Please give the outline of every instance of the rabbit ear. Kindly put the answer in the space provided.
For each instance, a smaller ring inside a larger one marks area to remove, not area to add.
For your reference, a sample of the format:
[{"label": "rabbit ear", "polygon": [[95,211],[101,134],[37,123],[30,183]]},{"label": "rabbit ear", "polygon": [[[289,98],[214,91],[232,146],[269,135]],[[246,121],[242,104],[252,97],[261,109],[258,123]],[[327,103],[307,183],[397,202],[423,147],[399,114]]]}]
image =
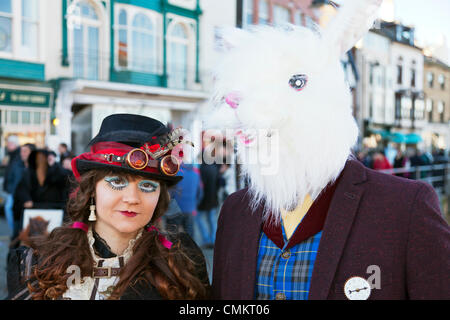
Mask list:
[{"label": "rabbit ear", "polygon": [[383,0],[346,0],[339,8],[337,14],[328,24],[325,28],[323,35],[324,39],[326,42],[336,46],[340,54],[344,54],[354,46],[373,25],[378,15],[378,10]]},{"label": "rabbit ear", "polygon": [[236,47],[238,47],[242,44],[246,42],[249,37],[249,32],[239,28],[229,27],[222,27],[217,30],[216,36],[218,39],[217,45],[218,49],[225,52],[231,50]]}]

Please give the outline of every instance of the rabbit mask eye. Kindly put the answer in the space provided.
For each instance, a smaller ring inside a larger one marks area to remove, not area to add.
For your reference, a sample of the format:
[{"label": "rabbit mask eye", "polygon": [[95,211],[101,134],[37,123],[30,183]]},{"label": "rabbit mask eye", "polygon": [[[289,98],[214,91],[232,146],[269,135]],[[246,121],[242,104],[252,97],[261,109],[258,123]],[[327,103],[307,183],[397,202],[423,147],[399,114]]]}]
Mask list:
[{"label": "rabbit mask eye", "polygon": [[298,91],[301,91],[306,85],[308,81],[308,79],[307,75],[303,74],[296,74],[291,77],[289,81],[289,85],[294,89]]}]

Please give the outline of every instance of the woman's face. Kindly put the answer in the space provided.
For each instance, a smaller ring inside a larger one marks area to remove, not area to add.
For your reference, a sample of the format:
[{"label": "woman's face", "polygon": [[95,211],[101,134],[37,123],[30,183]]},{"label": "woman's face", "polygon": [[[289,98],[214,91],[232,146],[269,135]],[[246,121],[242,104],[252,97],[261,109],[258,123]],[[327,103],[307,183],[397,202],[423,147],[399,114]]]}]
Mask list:
[{"label": "woman's face", "polygon": [[96,224],[102,224],[114,229],[121,233],[131,233],[136,232],[145,226],[151,220],[160,195],[160,187],[159,182],[145,178],[137,176],[132,177],[132,178],[115,174],[111,174],[106,176],[97,182],[95,200],[97,221]]}]

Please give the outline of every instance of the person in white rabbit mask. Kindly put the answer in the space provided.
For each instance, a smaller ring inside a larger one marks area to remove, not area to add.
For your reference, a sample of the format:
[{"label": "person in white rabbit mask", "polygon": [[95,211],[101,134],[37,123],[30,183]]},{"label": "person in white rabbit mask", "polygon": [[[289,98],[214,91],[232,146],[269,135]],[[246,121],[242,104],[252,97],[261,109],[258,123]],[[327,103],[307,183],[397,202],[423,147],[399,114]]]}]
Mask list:
[{"label": "person in white rabbit mask", "polygon": [[379,173],[364,167],[350,153],[358,138],[358,128],[352,115],[350,89],[346,83],[340,59],[367,31],[374,23],[381,0],[347,0],[324,29],[311,30],[290,25],[280,28],[257,26],[248,31],[233,29],[224,31],[222,36],[225,51],[215,71],[214,107],[205,122],[208,127],[226,129],[237,137],[237,151],[242,163],[242,170],[249,182],[249,187],[228,196],[221,209],[215,243],[213,273],[213,294],[216,299],[450,299],[450,228],[441,215],[437,195],[429,184]]}]

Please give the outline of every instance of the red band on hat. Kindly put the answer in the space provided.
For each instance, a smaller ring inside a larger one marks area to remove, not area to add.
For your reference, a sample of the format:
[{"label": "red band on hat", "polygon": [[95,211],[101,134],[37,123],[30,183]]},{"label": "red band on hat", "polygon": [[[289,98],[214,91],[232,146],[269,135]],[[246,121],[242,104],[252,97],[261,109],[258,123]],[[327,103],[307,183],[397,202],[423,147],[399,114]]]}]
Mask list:
[{"label": "red band on hat", "polygon": [[[77,180],[79,179],[80,175],[76,167],[76,160],[83,160],[117,166],[118,167],[123,167],[124,162],[120,161],[114,161],[119,157],[123,157],[132,150],[137,148],[128,145],[115,142],[100,142],[95,144],[91,147],[91,151],[82,154],[72,159],[71,163],[74,175]],[[160,174],[159,169],[154,167],[147,166],[140,170],[144,172]],[[151,153],[156,152],[160,148],[160,144],[156,144],[148,145],[147,143],[148,149]],[[166,154],[172,154],[178,158],[177,153],[169,152]],[[145,143],[140,149],[144,151]],[[149,159],[156,160],[151,157],[147,152]],[[115,158],[112,156],[116,156]]]}]

